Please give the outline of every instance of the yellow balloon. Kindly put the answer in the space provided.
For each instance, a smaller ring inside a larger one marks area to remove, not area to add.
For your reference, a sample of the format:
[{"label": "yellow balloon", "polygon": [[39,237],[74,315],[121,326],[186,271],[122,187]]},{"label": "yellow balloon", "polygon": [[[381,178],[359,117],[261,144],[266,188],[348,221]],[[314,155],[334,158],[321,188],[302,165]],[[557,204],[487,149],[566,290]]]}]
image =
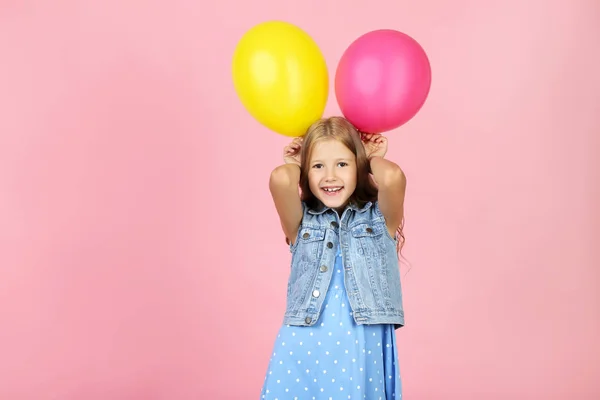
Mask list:
[{"label": "yellow balloon", "polygon": [[311,124],[322,117],[328,97],[329,81],[328,72],[325,60],[318,46],[308,34],[301,29],[289,23],[277,21],[269,21],[255,26],[245,33],[237,45],[233,56],[232,69],[234,87],[243,105],[253,117],[266,127],[282,135],[293,137],[302,136]]}]

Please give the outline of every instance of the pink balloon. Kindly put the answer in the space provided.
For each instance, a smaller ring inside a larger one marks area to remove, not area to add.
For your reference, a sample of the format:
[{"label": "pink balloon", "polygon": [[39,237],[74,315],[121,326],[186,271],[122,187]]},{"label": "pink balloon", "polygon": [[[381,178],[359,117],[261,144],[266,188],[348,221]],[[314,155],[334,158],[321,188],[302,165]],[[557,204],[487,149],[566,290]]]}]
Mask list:
[{"label": "pink balloon", "polygon": [[369,32],[359,37],[345,51],[338,65],[335,78],[335,92],[338,103],[344,116],[361,131],[371,133],[380,133],[392,130],[408,122],[422,107],[429,93],[431,82],[431,68],[427,55],[421,46],[411,37],[395,30],[384,29]]}]

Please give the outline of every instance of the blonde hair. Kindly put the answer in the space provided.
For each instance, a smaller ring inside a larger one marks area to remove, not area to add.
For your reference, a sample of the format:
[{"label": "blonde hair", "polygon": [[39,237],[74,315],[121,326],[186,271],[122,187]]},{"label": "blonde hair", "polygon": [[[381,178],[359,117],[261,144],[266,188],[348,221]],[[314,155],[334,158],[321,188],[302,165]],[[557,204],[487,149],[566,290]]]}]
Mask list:
[{"label": "blonde hair", "polygon": [[[349,202],[360,208],[369,202],[373,203],[377,201],[378,190],[370,178],[371,170],[369,161],[367,157],[360,133],[349,121],[342,117],[322,118],[311,125],[304,136],[301,151],[301,166],[300,185],[302,201],[311,209],[317,209],[323,206],[310,189],[308,176],[311,156],[315,145],[323,140],[337,140],[346,146],[356,157],[357,175],[357,182],[356,189],[349,198]],[[398,250],[399,252],[404,244],[403,223],[397,228]]]}]

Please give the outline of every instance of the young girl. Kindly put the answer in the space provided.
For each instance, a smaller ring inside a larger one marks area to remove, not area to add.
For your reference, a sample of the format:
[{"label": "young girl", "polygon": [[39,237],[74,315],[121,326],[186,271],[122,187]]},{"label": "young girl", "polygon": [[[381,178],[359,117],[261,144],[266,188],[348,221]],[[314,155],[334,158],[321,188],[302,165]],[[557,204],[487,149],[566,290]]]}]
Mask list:
[{"label": "young girl", "polygon": [[337,399],[400,400],[402,394],[396,344],[395,330],[404,325],[404,317],[398,259],[398,252],[403,240],[402,230],[405,177],[399,166],[383,158],[387,149],[387,140],[381,135],[361,134],[344,118],[334,117],[314,122],[303,138],[296,138],[284,151],[284,163],[273,171],[270,180],[270,189],[292,256],[284,320],[275,343],[262,390],[262,399],[271,400]]}]

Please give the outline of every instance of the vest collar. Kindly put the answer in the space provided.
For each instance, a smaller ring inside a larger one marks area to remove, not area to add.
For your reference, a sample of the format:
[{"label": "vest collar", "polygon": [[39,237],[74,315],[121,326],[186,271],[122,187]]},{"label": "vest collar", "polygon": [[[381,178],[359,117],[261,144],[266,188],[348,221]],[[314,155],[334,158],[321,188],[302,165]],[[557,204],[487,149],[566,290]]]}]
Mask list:
[{"label": "vest collar", "polygon": [[[356,212],[363,213],[365,212],[372,207],[372,202],[367,202],[362,208],[358,207],[359,206],[353,203],[348,204],[346,208],[349,208]],[[331,209],[330,207],[326,207],[321,203],[317,209],[314,210],[309,208],[308,213],[314,215],[318,215],[322,214]]]}]

